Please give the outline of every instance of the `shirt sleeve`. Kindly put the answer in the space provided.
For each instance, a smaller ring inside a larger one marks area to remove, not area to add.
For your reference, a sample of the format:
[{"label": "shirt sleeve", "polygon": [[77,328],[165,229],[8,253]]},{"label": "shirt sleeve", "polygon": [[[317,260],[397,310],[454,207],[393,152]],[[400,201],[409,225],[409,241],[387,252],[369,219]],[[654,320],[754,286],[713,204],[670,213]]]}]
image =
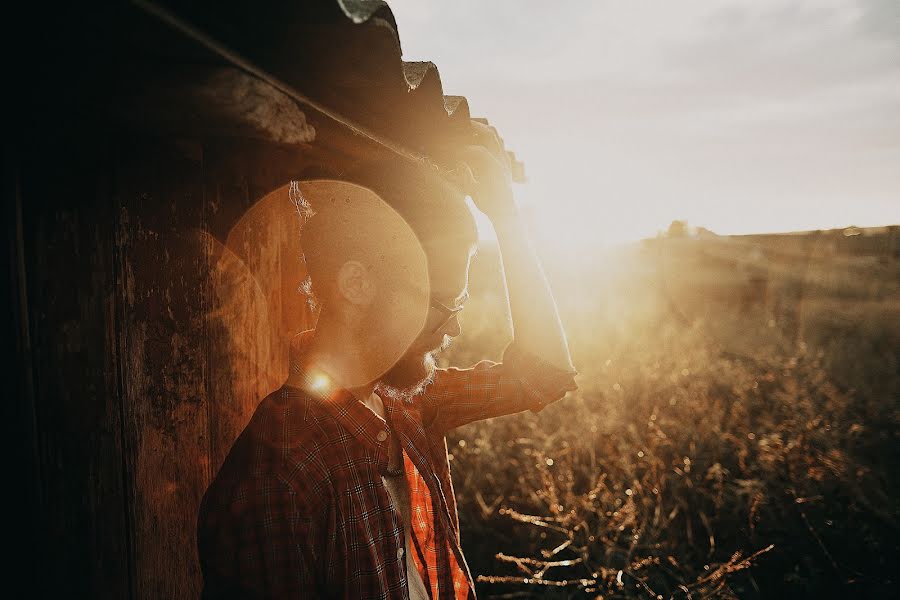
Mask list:
[{"label": "shirt sleeve", "polygon": [[321,597],[317,590],[315,571],[316,558],[312,541],[316,538],[314,521],[297,512],[296,496],[290,486],[279,478],[274,476],[255,479],[251,485],[239,490],[230,508],[232,533],[230,542],[234,544],[231,567],[207,579],[203,600],[214,599],[248,598],[272,600],[286,598],[316,599]]},{"label": "shirt sleeve", "polygon": [[501,362],[483,360],[469,368],[455,368],[437,369],[433,382],[423,394],[420,401],[423,423],[435,430],[444,432],[474,421],[530,410],[536,414],[546,406],[564,397],[567,392],[579,389],[575,380],[576,371],[563,370],[525,350],[514,341],[506,347]]}]

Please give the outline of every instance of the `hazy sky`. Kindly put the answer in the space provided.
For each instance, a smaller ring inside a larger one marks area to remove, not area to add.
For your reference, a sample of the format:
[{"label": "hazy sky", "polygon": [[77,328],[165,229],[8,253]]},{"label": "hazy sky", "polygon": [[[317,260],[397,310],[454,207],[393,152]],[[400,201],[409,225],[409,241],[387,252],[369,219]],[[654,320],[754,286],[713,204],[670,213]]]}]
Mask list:
[{"label": "hazy sky", "polygon": [[446,93],[467,96],[473,116],[486,116],[525,163],[530,183],[516,188],[521,204],[532,206],[545,234],[578,241],[594,238],[614,242],[652,235],[677,217],[720,233],[778,231],[900,223],[900,0],[815,0],[806,2],[761,0],[667,1],[388,0],[396,16],[405,60],[432,60],[438,66]]}]

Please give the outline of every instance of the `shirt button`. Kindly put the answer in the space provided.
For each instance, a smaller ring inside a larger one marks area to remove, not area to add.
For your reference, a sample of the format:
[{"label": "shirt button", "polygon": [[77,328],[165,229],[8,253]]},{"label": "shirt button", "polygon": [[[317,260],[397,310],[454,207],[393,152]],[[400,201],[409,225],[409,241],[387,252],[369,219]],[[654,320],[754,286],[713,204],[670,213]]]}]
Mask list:
[{"label": "shirt button", "polygon": [[380,442],[384,442],[387,438],[388,437],[388,433],[387,432],[382,430],[383,431],[379,431],[375,438]]},{"label": "shirt button", "polygon": [[404,555],[404,550],[402,547],[398,549],[397,553],[397,557],[398,559],[402,559]]}]

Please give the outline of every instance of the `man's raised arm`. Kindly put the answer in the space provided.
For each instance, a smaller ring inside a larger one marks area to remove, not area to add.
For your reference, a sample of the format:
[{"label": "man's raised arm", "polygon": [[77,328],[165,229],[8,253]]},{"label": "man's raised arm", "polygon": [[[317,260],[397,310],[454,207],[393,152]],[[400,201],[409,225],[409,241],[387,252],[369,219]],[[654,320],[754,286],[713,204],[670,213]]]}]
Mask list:
[{"label": "man's raised arm", "polygon": [[523,350],[570,374],[575,372],[553,295],[527,234],[525,227],[514,200],[508,176],[502,166],[489,151],[480,146],[472,146],[466,152],[466,162],[472,169],[475,179],[471,186],[470,194],[477,208],[490,219],[497,235],[511,315],[514,341]]},{"label": "man's raised arm", "polygon": [[566,340],[550,288],[527,236],[526,230],[513,199],[508,179],[502,167],[485,148],[472,147],[465,157],[477,180],[469,183],[470,193],[477,207],[490,218],[497,234],[511,315],[514,339],[504,351],[502,364],[485,359],[469,369],[440,369],[422,399],[423,419],[432,428],[446,431],[473,421],[529,410],[537,412],[577,388],[574,377],[577,373],[573,367]]}]

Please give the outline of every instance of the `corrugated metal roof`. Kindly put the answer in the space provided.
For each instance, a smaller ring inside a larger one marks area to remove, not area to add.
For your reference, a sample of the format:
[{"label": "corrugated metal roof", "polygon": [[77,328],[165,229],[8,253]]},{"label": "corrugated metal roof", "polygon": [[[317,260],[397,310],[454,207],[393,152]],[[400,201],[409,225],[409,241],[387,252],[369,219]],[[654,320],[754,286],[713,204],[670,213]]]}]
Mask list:
[{"label": "corrugated metal roof", "polygon": [[[442,166],[452,166],[454,153],[463,145],[476,143],[477,129],[490,124],[484,119],[472,119],[465,96],[445,95],[437,66],[433,62],[404,61],[396,21],[388,5],[380,0],[317,0],[288,2],[235,0],[189,2],[134,0],[132,4],[146,15],[129,45],[155,65],[148,69],[159,78],[138,77],[140,93],[129,92],[125,97],[146,99],[148,94],[159,102],[160,90],[173,87],[164,81],[178,71],[179,84],[189,91],[181,99],[197,101],[194,113],[216,113],[207,109],[215,99],[230,107],[237,121],[249,122],[235,129],[281,142],[309,144],[311,149],[343,153],[353,162],[380,152],[375,146],[392,146],[415,155],[422,155]],[[207,42],[202,52],[171,39],[172,22],[178,22],[190,34]],[[299,102],[304,118],[289,114],[284,98],[306,98],[325,111],[311,108],[310,103]],[[507,154],[514,180],[524,180],[524,167],[501,145],[498,150]],[[254,100],[262,105],[279,106],[278,110],[251,109]],[[190,106],[174,109],[175,117],[192,112]],[[263,73],[264,80],[252,85],[245,79]],[[295,127],[273,121],[292,117]],[[153,24],[152,12],[169,16]],[[241,65],[252,65],[255,72],[249,76]],[[198,114],[193,122],[199,126],[204,119]],[[209,67],[208,76],[198,72]]]}]

